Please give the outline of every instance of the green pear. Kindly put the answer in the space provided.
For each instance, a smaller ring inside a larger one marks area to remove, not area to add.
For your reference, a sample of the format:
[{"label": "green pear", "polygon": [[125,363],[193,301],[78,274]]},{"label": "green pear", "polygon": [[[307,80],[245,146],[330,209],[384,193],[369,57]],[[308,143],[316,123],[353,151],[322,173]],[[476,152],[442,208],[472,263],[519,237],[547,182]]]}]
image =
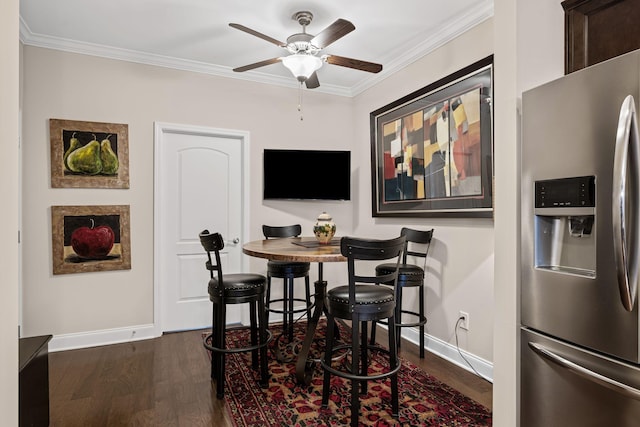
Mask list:
[{"label": "green pear", "polygon": [[119,162],[116,154],[112,149],[111,144],[109,139],[110,135],[101,141],[101,153],[102,169],[102,173],[106,175],[113,175],[117,174],[119,166]]},{"label": "green pear", "polygon": [[67,158],[67,163],[71,171],[89,175],[95,175],[101,172],[103,167],[100,152],[100,143],[96,140],[94,134],[94,139],[85,145],[71,152]]},{"label": "green pear", "polygon": [[74,132],[70,140],[70,145],[66,152],[65,152],[63,161],[64,165],[67,170],[71,170],[68,165],[67,160],[67,159],[71,152],[72,152],[81,146],[80,142],[75,136],[76,133]]}]

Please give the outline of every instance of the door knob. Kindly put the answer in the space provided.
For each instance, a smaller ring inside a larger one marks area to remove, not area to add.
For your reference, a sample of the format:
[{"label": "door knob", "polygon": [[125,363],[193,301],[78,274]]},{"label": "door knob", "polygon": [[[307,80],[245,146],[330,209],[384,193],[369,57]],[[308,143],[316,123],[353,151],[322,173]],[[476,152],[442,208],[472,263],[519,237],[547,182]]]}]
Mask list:
[{"label": "door knob", "polygon": [[240,241],[240,239],[236,237],[237,238],[234,238],[232,242],[235,244],[238,244]]}]

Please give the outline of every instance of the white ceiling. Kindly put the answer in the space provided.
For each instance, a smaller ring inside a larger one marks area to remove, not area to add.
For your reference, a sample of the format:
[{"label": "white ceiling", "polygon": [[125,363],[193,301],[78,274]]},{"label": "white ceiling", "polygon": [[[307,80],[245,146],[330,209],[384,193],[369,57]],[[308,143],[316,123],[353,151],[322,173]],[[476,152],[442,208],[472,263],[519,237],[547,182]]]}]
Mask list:
[{"label": "white ceiling", "polygon": [[383,64],[383,71],[377,75],[325,63],[318,73],[321,86],[313,90],[347,96],[356,95],[379,80],[418,59],[463,32],[493,15],[493,0],[348,0],[59,0],[20,0],[20,37],[24,44],[230,77],[294,87],[298,83],[280,62],[243,73],[233,73],[233,68],[288,54],[286,50],[259,38],[230,27],[229,23],[238,23],[278,40],[285,41],[289,35],[301,32],[302,28],[291,17],[296,11],[309,10],[315,18],[307,28],[309,34],[317,34],[339,18],[351,21],[357,29],[325,48],[322,52]]}]

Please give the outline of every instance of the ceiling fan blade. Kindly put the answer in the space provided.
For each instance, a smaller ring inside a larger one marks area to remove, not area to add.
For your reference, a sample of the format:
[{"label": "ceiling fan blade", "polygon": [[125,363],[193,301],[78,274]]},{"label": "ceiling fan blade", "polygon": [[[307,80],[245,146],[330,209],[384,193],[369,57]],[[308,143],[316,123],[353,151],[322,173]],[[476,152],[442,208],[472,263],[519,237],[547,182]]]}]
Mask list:
[{"label": "ceiling fan blade", "polygon": [[264,66],[274,64],[281,61],[281,58],[272,58],[267,60],[266,60],[247,65],[240,67],[234,68],[233,71],[236,72],[242,72],[250,70]]},{"label": "ceiling fan blade", "polygon": [[305,80],[305,84],[307,89],[314,89],[320,86],[319,80],[316,72],[313,72],[310,77]]},{"label": "ceiling fan blade", "polygon": [[234,23],[230,23],[229,26],[231,27],[247,33],[255,36],[267,41],[280,47],[286,47],[286,43],[280,41],[249,28],[239,24]]},{"label": "ceiling fan blade", "polygon": [[339,19],[314,37],[310,42],[314,46],[318,48],[323,49],[352,31],[355,30],[355,26],[349,21],[343,19]]},{"label": "ceiling fan blade", "polygon": [[363,71],[374,73],[380,72],[384,67],[380,64],[360,60],[334,55],[325,55],[325,61],[330,64],[346,67]]}]

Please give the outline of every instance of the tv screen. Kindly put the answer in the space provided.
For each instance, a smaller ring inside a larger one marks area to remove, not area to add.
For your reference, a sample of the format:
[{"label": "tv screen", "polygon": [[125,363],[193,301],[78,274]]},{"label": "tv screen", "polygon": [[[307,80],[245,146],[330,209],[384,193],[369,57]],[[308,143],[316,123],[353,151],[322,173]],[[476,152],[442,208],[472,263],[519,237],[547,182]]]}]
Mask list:
[{"label": "tv screen", "polygon": [[351,175],[350,156],[350,151],[296,150],[265,149],[263,165],[263,199],[298,199],[321,200],[350,200],[350,179]]}]

